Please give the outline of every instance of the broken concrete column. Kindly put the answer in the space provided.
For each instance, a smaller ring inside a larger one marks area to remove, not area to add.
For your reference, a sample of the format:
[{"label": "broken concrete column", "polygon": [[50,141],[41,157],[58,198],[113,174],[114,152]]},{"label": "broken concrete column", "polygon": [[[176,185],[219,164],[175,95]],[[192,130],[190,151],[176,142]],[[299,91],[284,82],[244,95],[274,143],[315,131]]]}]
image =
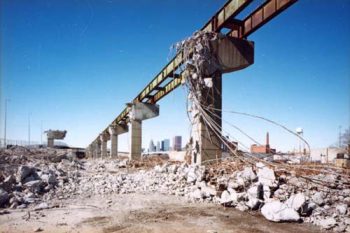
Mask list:
[{"label": "broken concrete column", "polygon": [[[190,76],[191,82],[196,84],[194,89],[191,94],[194,102],[194,107],[192,110],[192,143],[191,158],[193,163],[199,164],[205,161],[219,159],[221,158],[222,150],[222,142],[225,141],[222,137],[221,133],[222,129],[221,111],[222,107],[222,73],[236,71],[244,68],[254,63],[254,43],[246,40],[228,37],[219,37],[210,41],[212,53],[211,57],[197,51],[194,62],[199,68],[194,69],[193,67],[187,70],[193,74]],[[200,42],[197,41],[197,47]],[[201,80],[198,81],[198,76]]]},{"label": "broken concrete column", "polygon": [[128,106],[131,108],[130,115],[130,153],[129,158],[132,159],[139,159],[141,158],[142,146],[142,121],[148,119],[153,118],[159,115],[159,105],[146,103],[135,103]]},{"label": "broken concrete column", "polygon": [[118,155],[118,135],[122,134],[126,132],[128,132],[128,127],[125,125],[112,125],[109,127],[109,131],[111,142],[111,157],[117,157]]},{"label": "broken concrete column", "polygon": [[[210,160],[222,158],[221,157],[222,152],[221,133],[222,122],[221,117],[222,115],[220,110],[212,110],[211,112],[207,111],[206,112],[208,115],[208,119],[211,119],[218,128],[218,130],[214,130],[208,127],[201,114],[193,113],[192,126],[192,148],[191,159],[192,163],[199,164],[205,161]],[[217,73],[212,79],[213,87],[209,93],[207,89],[202,92],[203,97],[201,100],[201,104],[205,106],[209,106],[216,109],[222,109],[222,75]]]},{"label": "broken concrete column", "polygon": [[54,139],[64,139],[66,135],[67,131],[66,130],[62,131],[58,130],[49,130],[44,132],[47,134],[47,147],[54,147]]},{"label": "broken concrete column", "polygon": [[108,135],[109,134],[104,133],[102,134],[100,134],[101,148],[101,158],[106,158],[107,156],[107,141],[109,140]]},{"label": "broken concrete column", "polygon": [[47,138],[47,147],[53,148],[54,146],[54,139],[52,138]]}]

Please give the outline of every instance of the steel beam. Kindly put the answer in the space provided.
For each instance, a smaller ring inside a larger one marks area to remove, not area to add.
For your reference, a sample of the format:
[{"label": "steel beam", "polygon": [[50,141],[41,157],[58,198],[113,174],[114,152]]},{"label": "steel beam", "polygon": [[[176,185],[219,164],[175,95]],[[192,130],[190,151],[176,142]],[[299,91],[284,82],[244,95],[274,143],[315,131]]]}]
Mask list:
[{"label": "steel beam", "polygon": [[296,2],[298,0],[267,0],[260,6],[250,14],[240,23],[234,22],[230,26],[234,25],[234,27],[228,34],[231,36],[241,38],[246,38],[250,35],[286,9]]}]

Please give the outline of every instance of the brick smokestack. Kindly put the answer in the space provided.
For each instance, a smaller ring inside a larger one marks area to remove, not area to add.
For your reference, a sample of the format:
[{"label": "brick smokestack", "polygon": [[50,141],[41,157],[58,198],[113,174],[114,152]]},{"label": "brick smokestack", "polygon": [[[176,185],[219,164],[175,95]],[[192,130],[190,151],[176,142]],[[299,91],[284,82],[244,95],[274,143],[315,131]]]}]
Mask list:
[{"label": "brick smokestack", "polygon": [[269,142],[269,132],[267,132],[266,137],[266,153],[271,153]]},{"label": "brick smokestack", "polygon": [[269,146],[269,132],[267,132],[266,137],[266,146]]}]

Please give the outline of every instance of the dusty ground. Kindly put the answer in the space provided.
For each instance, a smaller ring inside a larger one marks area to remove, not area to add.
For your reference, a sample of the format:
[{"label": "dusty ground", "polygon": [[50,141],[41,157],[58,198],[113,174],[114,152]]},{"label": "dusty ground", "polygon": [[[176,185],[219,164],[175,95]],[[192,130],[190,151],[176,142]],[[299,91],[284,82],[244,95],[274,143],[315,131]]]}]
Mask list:
[{"label": "dusty ground", "polygon": [[129,232],[152,232],[156,233],[167,232],[188,232],[193,233],[206,232],[210,233],[217,232],[233,233],[268,232],[281,233],[288,232],[307,233],[319,232],[318,228],[306,224],[288,223],[271,223],[255,213],[251,214],[238,211],[232,208],[225,208],[212,204],[195,204],[186,202],[185,199],[174,196],[168,196],[156,194],[145,195],[135,194],[121,194],[106,197],[96,196],[80,200],[69,199],[61,208],[50,209],[39,211],[30,211],[30,218],[27,210],[15,210],[10,214],[0,215],[0,232],[33,232],[39,228],[44,232],[92,232],[96,233]]}]

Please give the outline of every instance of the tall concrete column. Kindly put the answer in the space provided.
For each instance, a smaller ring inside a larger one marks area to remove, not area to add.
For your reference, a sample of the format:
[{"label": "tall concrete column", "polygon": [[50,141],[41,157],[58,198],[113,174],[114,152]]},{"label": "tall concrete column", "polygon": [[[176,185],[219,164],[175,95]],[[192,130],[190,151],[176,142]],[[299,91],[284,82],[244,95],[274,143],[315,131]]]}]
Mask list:
[{"label": "tall concrete column", "polygon": [[130,147],[130,153],[129,158],[133,160],[135,159],[139,159],[141,158],[142,148],[142,121],[138,120],[131,120],[130,123]]},{"label": "tall concrete column", "polygon": [[111,151],[110,149],[111,156],[112,158],[117,157],[118,157],[118,130],[117,126],[110,126],[109,129],[110,136],[111,142]]},{"label": "tall concrete column", "polygon": [[92,158],[94,157],[94,153],[93,155],[94,152],[93,150],[93,146],[91,143],[88,148],[89,152],[89,157]]},{"label": "tall concrete column", "polygon": [[128,127],[125,123],[121,123],[121,124],[114,125],[110,125],[109,129],[109,133],[111,141],[111,157],[117,157],[118,155],[118,136],[124,133],[128,132]]},{"label": "tall concrete column", "polygon": [[106,134],[102,134],[100,135],[101,147],[101,158],[106,158],[107,156],[107,147],[108,135]]},{"label": "tall concrete column", "polygon": [[207,126],[206,122],[201,114],[195,114],[193,118],[192,137],[192,163],[199,164],[205,161],[210,160],[217,159],[221,158],[222,152],[221,134],[222,122],[221,118],[222,100],[222,77],[221,72],[212,77],[213,86],[208,92],[208,89],[203,89],[202,94],[201,104],[205,106],[209,106],[216,109],[220,109],[220,110],[206,111],[209,119],[214,122],[216,128],[215,130]]},{"label": "tall concrete column", "polygon": [[101,156],[101,141],[99,140],[98,139],[95,143],[95,150],[94,157],[96,158],[100,158]]},{"label": "tall concrete column", "polygon": [[142,148],[142,121],[148,119],[153,118],[159,115],[159,105],[146,103],[135,103],[128,105],[131,109],[130,114],[130,143],[130,153],[129,158],[132,159],[139,159],[141,158]]}]

